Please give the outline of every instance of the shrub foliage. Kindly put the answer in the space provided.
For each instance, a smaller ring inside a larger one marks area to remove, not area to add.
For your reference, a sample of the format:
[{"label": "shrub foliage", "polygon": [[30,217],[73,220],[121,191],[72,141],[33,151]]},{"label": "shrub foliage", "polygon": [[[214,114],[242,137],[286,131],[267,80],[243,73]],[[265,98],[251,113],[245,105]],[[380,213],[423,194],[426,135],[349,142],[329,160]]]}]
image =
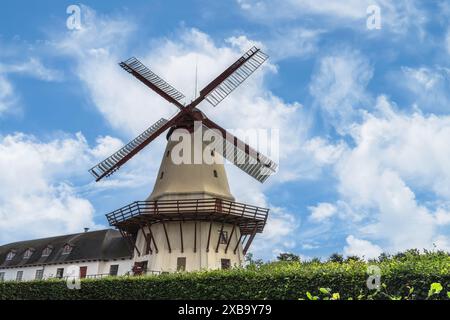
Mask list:
[{"label": "shrub foliage", "polygon": [[[281,261],[259,264],[251,263],[244,268],[238,268],[227,270],[205,271],[186,273],[165,274],[157,276],[119,277],[111,277],[100,279],[82,279],[80,290],[69,290],[64,280],[50,280],[23,282],[0,282],[0,299],[172,299],[343,299],[449,299],[450,283],[450,256],[445,253],[427,253],[407,252],[393,257],[382,256],[382,259],[366,262],[355,259],[321,262],[317,258],[310,262],[290,261]],[[376,264],[381,269],[381,285],[379,290],[368,290],[366,283],[368,277],[367,266]]]}]

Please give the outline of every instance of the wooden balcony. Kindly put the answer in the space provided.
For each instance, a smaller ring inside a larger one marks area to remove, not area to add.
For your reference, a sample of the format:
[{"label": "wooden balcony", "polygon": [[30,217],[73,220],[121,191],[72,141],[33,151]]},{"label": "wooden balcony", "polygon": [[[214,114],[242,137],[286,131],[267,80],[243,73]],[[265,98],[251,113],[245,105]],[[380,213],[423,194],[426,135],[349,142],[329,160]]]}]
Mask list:
[{"label": "wooden balcony", "polygon": [[112,212],[106,215],[110,225],[128,233],[133,234],[141,227],[143,222],[152,224],[160,222],[181,221],[217,221],[223,223],[238,224],[242,235],[250,235],[255,232],[259,233],[263,231],[268,215],[269,209],[249,205],[217,198],[210,199],[176,200],[144,201],[137,201]]}]

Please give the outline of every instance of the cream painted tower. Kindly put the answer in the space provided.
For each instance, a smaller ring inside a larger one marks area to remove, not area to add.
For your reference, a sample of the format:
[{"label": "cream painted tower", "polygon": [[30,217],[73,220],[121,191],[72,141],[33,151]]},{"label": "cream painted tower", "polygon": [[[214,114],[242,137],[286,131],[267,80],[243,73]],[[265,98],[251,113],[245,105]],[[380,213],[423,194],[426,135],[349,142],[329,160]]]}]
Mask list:
[{"label": "cream painted tower", "polygon": [[[242,244],[239,242],[240,234],[238,225],[233,229],[233,224],[213,221],[180,221],[151,224],[151,231],[155,239],[148,248],[150,234],[148,226],[141,229],[137,234],[136,245],[141,253],[140,257],[135,251],[136,262],[146,262],[148,270],[153,271],[172,272],[180,270],[192,271],[203,269],[215,269],[241,265],[244,259]],[[213,208],[217,199],[232,203],[235,199],[231,194],[225,169],[218,154],[211,152],[211,157],[215,159],[214,164],[194,164],[194,133],[190,134],[191,157],[188,164],[174,164],[172,154],[180,142],[169,140],[173,130],[168,133],[168,141],[153,190],[147,200],[159,202],[170,201],[185,201],[201,199],[208,201],[203,204]],[[202,152],[205,151],[206,144],[202,144]]]}]

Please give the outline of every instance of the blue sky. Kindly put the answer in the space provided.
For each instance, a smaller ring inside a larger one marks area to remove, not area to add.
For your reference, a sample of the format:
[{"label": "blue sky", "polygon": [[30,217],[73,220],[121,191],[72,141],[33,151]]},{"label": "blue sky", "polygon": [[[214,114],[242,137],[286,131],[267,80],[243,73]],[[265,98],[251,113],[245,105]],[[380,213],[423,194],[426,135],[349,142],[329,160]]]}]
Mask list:
[{"label": "blue sky", "polygon": [[[86,170],[160,118],[172,115],[176,110],[122,71],[116,63],[135,55],[191,99],[193,94],[195,66],[198,62],[200,88],[254,44],[270,55],[269,61],[238,89],[216,108],[204,103],[199,107],[226,128],[280,129],[280,171],[263,186],[231,166],[227,166],[231,188],[237,200],[271,208],[271,215],[264,234],[258,236],[252,249],[255,256],[270,260],[280,252],[293,252],[305,257],[325,257],[334,252],[372,257],[383,251],[395,252],[409,248],[450,249],[450,24],[450,5],[445,1],[331,1],[293,0],[280,2],[272,0],[240,0],[236,1],[86,1],[82,3],[67,1],[10,1],[4,4],[0,18],[0,243],[77,231],[84,227],[103,228],[107,226],[105,214],[132,201],[144,199],[151,191],[164,145],[164,138],[160,138],[108,180],[95,184]],[[68,30],[66,8],[73,3],[81,8],[81,30]],[[380,9],[381,29],[369,29],[367,8],[375,3]]]}]

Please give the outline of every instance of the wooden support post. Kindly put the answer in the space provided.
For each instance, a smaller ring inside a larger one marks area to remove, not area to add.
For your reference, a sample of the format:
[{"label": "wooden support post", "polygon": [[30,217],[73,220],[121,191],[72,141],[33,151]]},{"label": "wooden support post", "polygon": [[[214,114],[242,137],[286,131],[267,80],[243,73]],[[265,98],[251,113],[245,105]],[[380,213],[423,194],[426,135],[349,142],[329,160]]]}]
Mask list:
[{"label": "wooden support post", "polygon": [[171,248],[169,239],[165,223],[163,222],[162,221],[164,232],[165,232],[165,236],[166,238],[169,251],[170,254],[171,252]]},{"label": "wooden support post", "polygon": [[183,234],[182,223],[184,223],[180,221],[180,230],[181,246],[181,253],[185,252],[184,251],[183,240]]},{"label": "wooden support post", "polygon": [[209,230],[207,243],[206,252],[209,252],[209,248],[210,240],[212,225],[213,222],[211,220]]},{"label": "wooden support post", "polygon": [[[146,234],[144,229],[141,225],[141,231],[145,239],[147,247],[148,247],[148,251],[149,251],[151,255],[153,253],[151,247],[151,239],[149,239],[147,238],[147,234]],[[144,252],[147,253],[147,250]]]},{"label": "wooden support post", "polygon": [[240,236],[233,251],[234,254],[236,254],[236,252],[240,244],[240,242],[243,236],[241,233]]},{"label": "wooden support post", "polygon": [[233,226],[232,230],[229,237],[225,250],[225,254],[226,254],[231,241],[233,235],[236,227],[236,222]]},{"label": "wooden support post", "polygon": [[248,248],[249,250],[250,245],[252,242],[256,234],[257,229],[258,225],[258,223],[257,222],[254,228],[250,237],[246,243],[245,247],[243,251],[243,254],[246,255]]},{"label": "wooden support post", "polygon": [[146,225],[148,226],[150,237],[150,241],[154,240],[153,241],[154,246],[155,250],[155,253],[158,253],[158,248],[154,239],[153,234],[151,230],[151,224]]},{"label": "wooden support post", "polygon": [[221,228],[219,234],[217,243],[216,247],[215,252],[218,253],[218,249],[220,244],[221,238],[223,231],[224,226],[224,222],[222,222]]}]

